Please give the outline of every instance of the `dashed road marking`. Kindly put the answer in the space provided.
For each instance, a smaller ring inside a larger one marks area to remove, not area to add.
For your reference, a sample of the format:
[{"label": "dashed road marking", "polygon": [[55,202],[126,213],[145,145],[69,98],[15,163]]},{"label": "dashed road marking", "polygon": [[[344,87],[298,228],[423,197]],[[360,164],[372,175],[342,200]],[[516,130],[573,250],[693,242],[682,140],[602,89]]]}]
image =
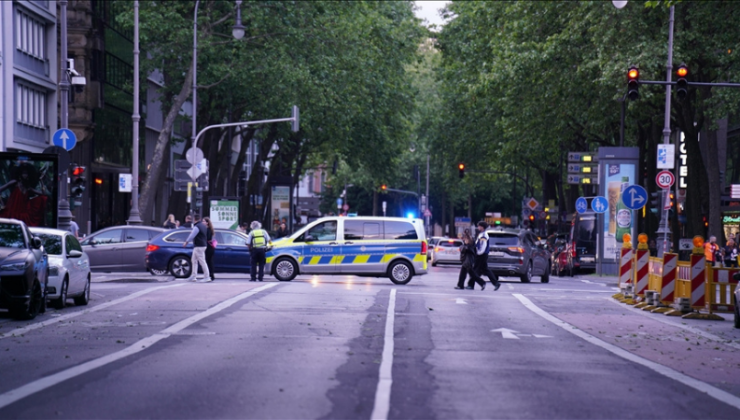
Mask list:
[{"label": "dashed road marking", "polygon": [[457,304],[468,304],[466,300],[461,298],[457,298],[456,301]]}]

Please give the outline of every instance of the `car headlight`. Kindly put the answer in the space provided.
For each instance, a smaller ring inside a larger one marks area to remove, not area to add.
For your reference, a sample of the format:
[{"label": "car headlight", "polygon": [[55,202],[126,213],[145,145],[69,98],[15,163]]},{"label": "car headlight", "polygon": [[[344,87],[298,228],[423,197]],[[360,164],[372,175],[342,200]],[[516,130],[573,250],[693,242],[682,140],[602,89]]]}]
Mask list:
[{"label": "car headlight", "polygon": [[26,261],[27,262],[20,262],[16,263],[6,264],[0,266],[0,270],[5,271],[20,271],[26,269],[30,264],[30,263]]},{"label": "car headlight", "polygon": [[59,267],[55,266],[50,266],[49,269],[49,275],[52,276],[57,276],[59,273]]}]

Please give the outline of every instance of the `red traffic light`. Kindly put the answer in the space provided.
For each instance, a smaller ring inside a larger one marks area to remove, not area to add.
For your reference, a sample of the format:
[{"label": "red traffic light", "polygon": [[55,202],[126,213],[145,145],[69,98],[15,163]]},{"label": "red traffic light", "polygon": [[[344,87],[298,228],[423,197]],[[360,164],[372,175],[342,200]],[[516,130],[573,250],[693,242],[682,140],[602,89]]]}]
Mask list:
[{"label": "red traffic light", "polygon": [[676,74],[680,77],[685,77],[687,76],[689,72],[687,66],[683,65],[682,65],[677,69]]},{"label": "red traffic light", "polygon": [[72,175],[76,176],[80,176],[81,175],[85,172],[85,168],[80,166],[77,166],[73,168]]},{"label": "red traffic light", "polygon": [[531,214],[529,216],[529,220],[532,221],[536,220],[535,219],[535,216]]},{"label": "red traffic light", "polygon": [[387,191],[387,186],[386,184],[382,184],[381,186],[381,190],[385,191],[386,189]]},{"label": "red traffic light", "polygon": [[628,71],[628,79],[633,80],[638,79],[639,77],[639,70],[635,67],[631,67]]},{"label": "red traffic light", "polygon": [[465,164],[463,163],[459,163],[458,165],[458,169],[461,170],[465,170]]}]

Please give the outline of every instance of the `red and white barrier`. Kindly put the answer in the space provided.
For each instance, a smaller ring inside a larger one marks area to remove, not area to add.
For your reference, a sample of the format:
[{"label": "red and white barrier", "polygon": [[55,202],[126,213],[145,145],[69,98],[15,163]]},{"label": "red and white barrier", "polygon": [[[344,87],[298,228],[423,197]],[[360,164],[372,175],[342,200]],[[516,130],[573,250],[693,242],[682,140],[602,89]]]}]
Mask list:
[{"label": "red and white barrier", "polygon": [[627,285],[631,284],[632,278],[633,256],[633,250],[630,248],[622,248],[621,251],[620,276],[620,282],[619,287],[621,288]]},{"label": "red and white barrier", "polygon": [[706,259],[704,254],[692,254],[690,259],[691,269],[691,290],[690,305],[694,308],[704,308],[706,304],[705,297],[705,293]]},{"label": "red and white barrier", "polygon": [[678,254],[669,253],[665,253],[663,257],[663,263],[662,280],[660,296],[663,303],[672,304],[674,299],[674,294],[676,282],[676,276],[677,274],[676,269],[678,258]]},{"label": "red and white barrier", "polygon": [[635,275],[634,283],[635,287],[634,291],[635,295],[643,296],[649,285],[649,250],[643,250],[637,249],[635,261],[636,266],[634,271]]}]

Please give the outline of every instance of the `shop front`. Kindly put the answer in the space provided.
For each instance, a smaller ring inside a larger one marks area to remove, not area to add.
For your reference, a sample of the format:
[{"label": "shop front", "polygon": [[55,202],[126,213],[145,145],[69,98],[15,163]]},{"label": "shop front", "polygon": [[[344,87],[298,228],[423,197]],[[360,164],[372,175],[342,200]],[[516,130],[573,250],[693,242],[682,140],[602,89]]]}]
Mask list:
[{"label": "shop front", "polygon": [[722,223],[725,238],[736,238],[740,230],[740,210],[733,211],[727,211],[723,212]]}]

